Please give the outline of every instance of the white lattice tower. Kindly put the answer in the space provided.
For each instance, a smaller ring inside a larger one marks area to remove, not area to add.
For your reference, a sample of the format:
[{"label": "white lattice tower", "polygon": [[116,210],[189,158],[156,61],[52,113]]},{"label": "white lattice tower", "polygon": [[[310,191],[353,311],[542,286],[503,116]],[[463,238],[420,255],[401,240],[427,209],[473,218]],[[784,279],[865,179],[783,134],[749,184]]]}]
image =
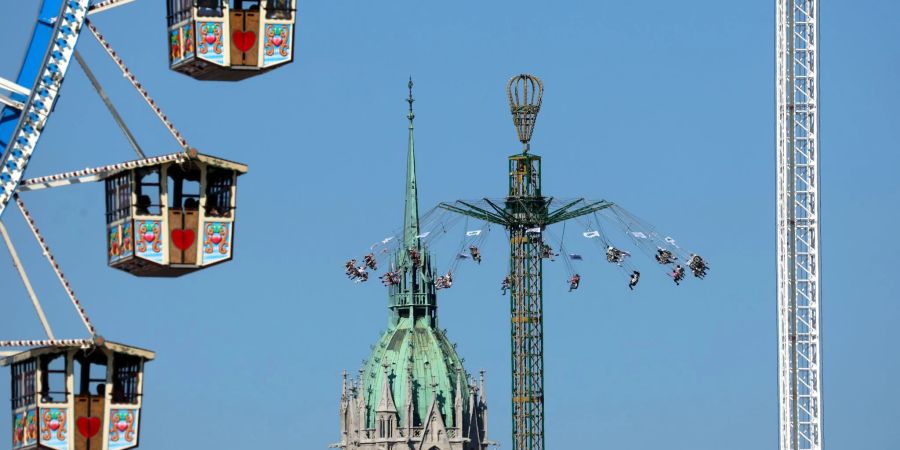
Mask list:
[{"label": "white lattice tower", "polygon": [[779,432],[780,450],[822,450],[821,344],[819,223],[818,116],[818,0],[776,0],[777,12],[776,39],[777,141],[777,241],[778,264],[777,287],[779,355]]}]

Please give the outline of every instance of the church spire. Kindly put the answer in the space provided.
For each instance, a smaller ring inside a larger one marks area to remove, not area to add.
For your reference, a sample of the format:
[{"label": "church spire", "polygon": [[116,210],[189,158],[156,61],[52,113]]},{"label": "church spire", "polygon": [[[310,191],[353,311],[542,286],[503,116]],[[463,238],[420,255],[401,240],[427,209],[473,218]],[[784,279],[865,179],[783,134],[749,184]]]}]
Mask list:
[{"label": "church spire", "polygon": [[408,84],[409,92],[409,96],[407,100],[409,107],[408,119],[409,123],[408,153],[407,170],[407,180],[405,204],[404,229],[404,242],[406,249],[418,248],[419,225],[418,204],[416,175],[414,143],[414,118],[413,105],[414,101],[412,90],[414,85],[411,76]]}]

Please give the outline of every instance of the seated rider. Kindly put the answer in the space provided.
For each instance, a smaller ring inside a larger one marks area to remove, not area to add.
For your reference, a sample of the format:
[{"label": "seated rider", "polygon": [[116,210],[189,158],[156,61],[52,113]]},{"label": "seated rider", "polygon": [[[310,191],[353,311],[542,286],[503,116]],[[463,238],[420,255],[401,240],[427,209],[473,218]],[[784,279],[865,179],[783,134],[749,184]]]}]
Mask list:
[{"label": "seated rider", "polygon": [[290,0],[269,0],[268,4],[266,17],[267,19],[286,20],[290,20]]},{"label": "seated rider", "polygon": [[549,259],[553,262],[555,254],[554,254],[553,250],[550,246],[545,243],[542,243],[541,253],[541,257],[544,258]]},{"label": "seated rider", "polygon": [[418,249],[414,248],[410,248],[408,251],[409,256],[411,259],[414,266],[417,267],[421,265],[420,253],[419,253]]},{"label": "seated rider", "polygon": [[152,204],[151,198],[147,195],[141,195],[138,200],[137,205],[137,215],[149,215],[151,214],[149,210]]},{"label": "seated rider", "polygon": [[640,272],[638,271],[633,271],[633,272],[630,277],[629,285],[628,286],[630,290],[633,290],[636,285],[638,284],[640,277]]},{"label": "seated rider", "polygon": [[198,210],[199,204],[198,200],[195,198],[191,197],[184,200],[183,204],[184,210],[193,211],[194,211]]},{"label": "seated rider", "polygon": [[372,269],[373,270],[377,270],[377,261],[376,261],[374,253],[368,253],[364,258],[365,266]]},{"label": "seated rider", "polygon": [[705,277],[708,266],[704,260],[698,255],[692,254],[688,265],[691,270],[696,277],[701,279]]},{"label": "seated rider", "polygon": [[448,270],[447,274],[445,276],[437,278],[442,281],[441,282],[441,288],[448,288],[452,287],[452,272]]},{"label": "seated rider", "polygon": [[470,246],[469,249],[472,258],[476,263],[480,264],[481,260],[480,250],[475,246]]},{"label": "seated rider", "polygon": [[569,292],[578,289],[580,282],[581,278],[579,274],[574,274],[569,281],[570,285]]},{"label": "seated rider", "polygon": [[511,282],[509,275],[502,280],[501,286],[501,290],[503,295],[506,295],[507,290],[509,290]]},{"label": "seated rider", "polygon": [[682,281],[684,277],[684,268],[680,265],[676,265],[671,274],[676,285],[680,285],[680,281]]},{"label": "seated rider", "polygon": [[658,247],[657,255],[655,255],[656,260],[661,264],[669,264],[678,258],[673,256],[672,252],[668,250]]},{"label": "seated rider", "polygon": [[619,253],[617,249],[612,246],[608,246],[606,252],[607,260],[612,263],[614,262],[618,262],[619,258]]},{"label": "seated rider", "polygon": [[205,209],[205,215],[208,217],[221,217],[222,215],[219,210],[218,205],[218,199],[214,196],[207,196],[206,200]]}]

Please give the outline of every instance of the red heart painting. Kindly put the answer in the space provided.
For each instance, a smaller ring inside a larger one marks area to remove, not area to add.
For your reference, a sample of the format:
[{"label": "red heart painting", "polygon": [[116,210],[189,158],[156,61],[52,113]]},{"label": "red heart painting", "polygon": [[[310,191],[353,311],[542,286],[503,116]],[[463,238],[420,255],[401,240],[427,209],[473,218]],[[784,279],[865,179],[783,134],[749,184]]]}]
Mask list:
[{"label": "red heart painting", "polygon": [[172,242],[175,247],[182,251],[184,251],[191,247],[194,242],[195,238],[195,234],[193,230],[174,229],[171,234],[172,236]]},{"label": "red heart painting", "polygon": [[237,30],[232,33],[232,40],[235,46],[242,52],[246,52],[250,50],[255,43],[256,39],[256,34],[251,31],[244,32],[239,30]]},{"label": "red heart painting", "polygon": [[95,417],[79,417],[76,423],[80,434],[86,438],[89,439],[96,435],[100,431],[101,427],[101,422],[99,418]]}]

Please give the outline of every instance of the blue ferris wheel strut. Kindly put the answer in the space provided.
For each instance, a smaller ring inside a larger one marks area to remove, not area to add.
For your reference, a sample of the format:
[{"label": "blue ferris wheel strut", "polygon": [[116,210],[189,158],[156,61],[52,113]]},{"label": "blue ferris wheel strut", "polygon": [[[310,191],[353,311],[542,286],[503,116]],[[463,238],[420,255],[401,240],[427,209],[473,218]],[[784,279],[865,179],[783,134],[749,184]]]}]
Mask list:
[{"label": "blue ferris wheel strut", "polygon": [[21,110],[5,105],[0,113],[0,148],[4,149],[0,163],[0,216],[20,183],[45,125],[51,113],[71,61],[80,32],[88,11],[90,0],[42,0],[39,8],[31,38],[15,83],[29,90],[28,94],[12,92],[11,99],[24,105]]}]

